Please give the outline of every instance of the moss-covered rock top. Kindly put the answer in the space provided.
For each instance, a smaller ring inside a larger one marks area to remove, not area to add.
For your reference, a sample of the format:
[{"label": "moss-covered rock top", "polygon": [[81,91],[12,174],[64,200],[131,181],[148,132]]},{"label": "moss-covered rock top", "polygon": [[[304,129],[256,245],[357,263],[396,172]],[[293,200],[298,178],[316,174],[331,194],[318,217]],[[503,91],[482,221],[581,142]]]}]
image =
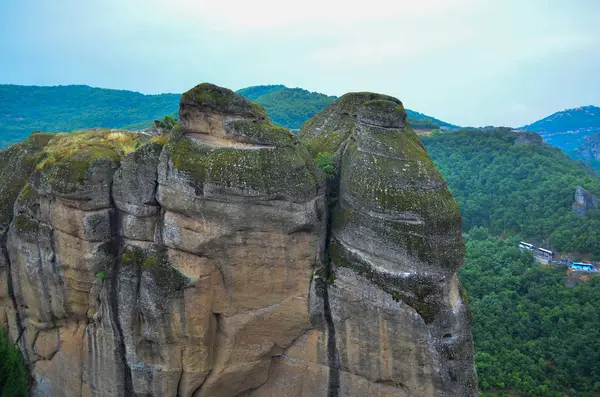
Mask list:
[{"label": "moss-covered rock top", "polygon": [[407,115],[405,110],[402,104],[388,99],[377,99],[364,102],[358,110],[357,118],[360,122],[388,128],[402,128],[405,126]]},{"label": "moss-covered rock top", "polygon": [[183,137],[167,144],[166,148],[175,168],[186,173],[193,183],[202,189],[208,186],[214,188],[233,189],[245,195],[288,199],[294,201],[304,201],[315,196],[318,185],[314,164],[305,148],[298,144],[258,149],[241,149],[229,147],[211,147],[188,137]]},{"label": "moss-covered rock top", "polygon": [[296,142],[292,133],[288,130],[282,127],[276,126],[267,121],[240,120],[236,120],[227,128],[229,136],[238,142],[261,145],[278,146],[293,146]]},{"label": "moss-covered rock top", "polygon": [[118,165],[123,157],[150,138],[139,134],[122,131],[103,129],[94,129],[67,133],[56,134],[44,133],[34,133],[24,142],[14,145],[0,152],[0,224],[10,222],[13,216],[13,205],[21,192],[30,180],[36,179],[58,193],[70,193],[82,185],[88,175],[90,166],[98,161],[103,161]]},{"label": "moss-covered rock top", "polygon": [[306,144],[309,150],[314,157],[321,152],[335,153],[339,147],[355,130],[357,121],[388,127],[401,128],[405,126],[406,114],[401,101],[396,98],[381,94],[369,92],[356,92],[354,93],[347,93],[305,123],[298,134],[298,138]]},{"label": "moss-covered rock top", "polygon": [[268,119],[265,109],[261,106],[248,100],[231,90],[208,83],[202,83],[182,94],[180,102],[180,117],[184,118],[181,112],[186,106],[190,106],[214,112],[231,115],[235,115],[257,119],[264,120]]},{"label": "moss-covered rock top", "polygon": [[370,92],[351,92],[344,95],[337,100],[334,104],[339,110],[343,112],[347,112],[351,114],[356,114],[359,109],[367,102],[372,101],[386,101],[393,102],[399,105],[402,105],[401,101],[394,97],[382,94]]},{"label": "moss-covered rock top", "polygon": [[54,135],[47,145],[38,153],[35,170],[40,172],[53,190],[59,193],[70,193],[83,184],[89,172],[90,166],[97,162],[108,162],[118,166],[123,157],[133,151],[145,141],[151,139],[138,133],[133,133],[126,131],[102,129],[94,129]]},{"label": "moss-covered rock top", "polygon": [[13,214],[13,204],[28,181],[35,169],[40,155],[50,140],[54,138],[54,134],[34,133],[28,139],[21,143],[12,146],[0,152],[0,223],[6,223],[11,221]]}]

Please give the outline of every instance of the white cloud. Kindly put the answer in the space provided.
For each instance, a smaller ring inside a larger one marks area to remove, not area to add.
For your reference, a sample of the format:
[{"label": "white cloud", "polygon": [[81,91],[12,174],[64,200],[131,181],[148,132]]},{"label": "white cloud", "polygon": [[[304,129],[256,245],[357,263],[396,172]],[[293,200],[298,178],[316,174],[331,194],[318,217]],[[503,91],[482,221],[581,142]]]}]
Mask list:
[{"label": "white cloud", "polygon": [[[406,21],[416,18],[426,18],[436,15],[450,15],[456,11],[460,12],[475,8],[483,2],[474,0],[396,0],[370,0],[366,1],[348,0],[310,0],[296,1],[274,0],[222,0],[218,1],[172,0],[153,0],[152,5],[164,13],[190,20],[203,21],[216,30],[249,34],[271,30],[284,30],[310,26],[333,27],[350,26],[360,23],[395,20]],[[310,35],[310,29],[305,32]]]}]

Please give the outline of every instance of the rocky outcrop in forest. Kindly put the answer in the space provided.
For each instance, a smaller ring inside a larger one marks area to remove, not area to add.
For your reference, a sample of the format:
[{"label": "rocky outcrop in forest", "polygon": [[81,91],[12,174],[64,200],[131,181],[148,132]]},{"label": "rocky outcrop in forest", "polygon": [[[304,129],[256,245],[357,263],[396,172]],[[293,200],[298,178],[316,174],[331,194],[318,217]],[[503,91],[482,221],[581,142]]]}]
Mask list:
[{"label": "rocky outcrop in forest", "polygon": [[596,133],[585,137],[583,144],[579,147],[574,150],[578,153],[584,160],[595,161],[600,160],[600,133]]},{"label": "rocky outcrop in forest", "polygon": [[36,133],[24,142],[0,152],[0,236],[0,319],[21,349],[34,377],[33,396],[245,396],[322,397],[361,396],[477,396],[469,314],[465,295],[456,276],[464,255],[459,211],[444,182],[408,123],[402,103],[395,98],[369,93],[346,94],[304,125],[298,137],[272,124],[261,107],[224,88],[202,83],[184,94],[180,103],[180,123],[170,133],[158,136],[102,129],[56,135]]},{"label": "rocky outcrop in forest", "polygon": [[590,210],[596,210],[600,209],[600,199],[583,188],[582,186],[578,185],[576,188],[574,196],[574,201],[572,207],[575,213],[582,216],[586,216]]}]

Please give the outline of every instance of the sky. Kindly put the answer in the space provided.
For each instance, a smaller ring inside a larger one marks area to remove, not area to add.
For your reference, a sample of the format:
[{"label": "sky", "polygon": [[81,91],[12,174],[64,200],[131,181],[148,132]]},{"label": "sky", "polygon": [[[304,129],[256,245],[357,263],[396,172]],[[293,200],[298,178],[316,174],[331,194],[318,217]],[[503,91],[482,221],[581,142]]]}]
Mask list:
[{"label": "sky", "polygon": [[563,109],[586,105],[600,105],[600,0],[362,0],[304,0],[300,1],[268,0],[0,0],[0,84],[47,85],[84,84],[97,87],[133,90],[145,93],[181,92],[206,81],[234,89],[263,84],[283,84],[338,96],[350,91],[374,91],[398,97],[409,108],[455,124],[477,126],[494,125],[521,126]]}]

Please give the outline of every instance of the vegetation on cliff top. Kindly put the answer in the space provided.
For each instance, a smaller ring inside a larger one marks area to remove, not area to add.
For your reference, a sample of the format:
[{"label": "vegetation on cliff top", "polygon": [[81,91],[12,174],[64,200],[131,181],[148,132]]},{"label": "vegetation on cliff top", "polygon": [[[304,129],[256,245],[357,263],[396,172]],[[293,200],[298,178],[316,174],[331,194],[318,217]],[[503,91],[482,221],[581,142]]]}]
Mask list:
[{"label": "vegetation on cliff top", "polygon": [[250,101],[243,97],[226,88],[207,83],[202,83],[189,90],[182,94],[181,99],[182,103],[186,102],[200,104],[205,107],[221,112],[226,112],[234,114],[242,114],[251,115],[260,118],[266,118],[267,115],[264,108],[258,104]]},{"label": "vegetation on cliff top", "polygon": [[10,222],[13,215],[13,204],[21,191],[29,179],[36,166],[40,154],[54,135],[50,134],[45,134],[37,133],[31,135],[28,139],[7,149],[0,152],[0,223],[5,222]]},{"label": "vegetation on cliff top", "polygon": [[[307,163],[308,152],[302,147],[293,147],[287,146],[270,148],[243,150],[227,147],[221,147],[217,148],[199,144],[186,137],[182,138],[176,141],[167,143],[167,148],[170,152],[174,167],[188,174],[193,181],[200,187],[211,184],[225,188],[233,188],[240,189],[253,194],[270,195],[281,197],[289,197],[300,200],[315,194],[316,182],[315,176]],[[302,150],[306,153],[304,157]]]},{"label": "vegetation on cliff top", "polygon": [[586,106],[560,111],[553,114],[521,128],[523,129],[536,132],[543,134],[582,130],[588,129],[600,131],[600,107],[592,106]]},{"label": "vegetation on cliff top", "polygon": [[139,143],[138,138],[150,140],[150,137],[142,137],[138,134],[125,131],[114,131],[103,129],[95,129],[93,130],[70,133],[56,134],[38,155],[36,163],[36,170],[43,172],[48,183],[60,193],[70,193],[83,183],[88,174],[89,167],[98,160],[106,160],[118,165],[123,157],[134,150]]}]

